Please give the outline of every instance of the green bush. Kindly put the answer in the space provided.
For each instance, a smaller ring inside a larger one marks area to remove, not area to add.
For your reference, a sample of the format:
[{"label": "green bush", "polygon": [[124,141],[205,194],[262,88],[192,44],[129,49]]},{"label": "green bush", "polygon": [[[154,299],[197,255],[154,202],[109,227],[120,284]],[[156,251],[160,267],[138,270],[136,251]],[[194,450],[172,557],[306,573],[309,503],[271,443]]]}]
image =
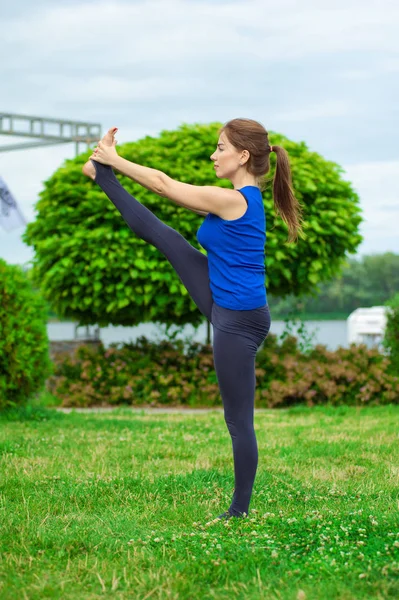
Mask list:
[{"label": "green bush", "polygon": [[390,355],[391,365],[391,369],[394,373],[399,374],[399,292],[386,304],[389,308],[387,316],[387,321],[383,343],[384,346],[388,351]]},{"label": "green bush", "polygon": [[46,380],[51,373],[51,364],[48,352],[48,341],[46,328],[47,316],[47,305],[41,297],[33,288],[21,267],[7,264],[4,260],[0,259],[0,409],[11,407],[18,405],[24,405],[31,396],[43,388]]},{"label": "green bush", "polygon": [[[165,341],[161,343],[152,343],[141,337],[135,344],[113,345],[106,349],[101,345],[98,351],[82,345],[73,357],[61,355],[56,362],[56,373],[49,381],[49,390],[61,400],[63,406],[83,406],[128,404],[138,406],[149,405],[192,406],[201,407],[222,405],[214,369],[211,345],[178,341]],[[399,403],[399,379],[388,373],[389,359],[376,350],[354,345],[331,352],[321,345],[304,354],[300,351],[296,338],[288,335],[280,344],[276,336],[269,335],[267,342],[257,354],[256,373],[257,382],[256,407],[283,407],[301,403],[309,405],[328,403],[339,404],[376,404]]]}]

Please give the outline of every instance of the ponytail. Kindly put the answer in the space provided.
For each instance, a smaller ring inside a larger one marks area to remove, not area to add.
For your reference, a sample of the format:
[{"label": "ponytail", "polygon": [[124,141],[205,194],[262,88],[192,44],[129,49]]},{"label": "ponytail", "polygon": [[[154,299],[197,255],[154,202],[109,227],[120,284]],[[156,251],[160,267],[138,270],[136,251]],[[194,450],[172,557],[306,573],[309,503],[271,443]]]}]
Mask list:
[{"label": "ponytail", "polygon": [[292,186],[292,178],[288,154],[285,149],[279,146],[272,146],[270,150],[276,152],[276,168],[273,183],[273,193],[274,205],[276,212],[288,226],[288,242],[296,242],[299,235],[303,235],[302,224],[302,208],[295,196]]},{"label": "ponytail", "polygon": [[290,165],[287,152],[281,146],[270,146],[266,129],[258,122],[251,119],[232,119],[223,126],[219,133],[225,132],[229,140],[238,151],[247,150],[250,155],[246,166],[249,173],[256,177],[262,191],[269,180],[262,179],[270,171],[270,152],[276,152],[277,163],[273,181],[273,194],[275,210],[281,217],[288,227],[288,242],[296,242],[299,236],[304,237],[302,226],[302,209],[293,192]]}]

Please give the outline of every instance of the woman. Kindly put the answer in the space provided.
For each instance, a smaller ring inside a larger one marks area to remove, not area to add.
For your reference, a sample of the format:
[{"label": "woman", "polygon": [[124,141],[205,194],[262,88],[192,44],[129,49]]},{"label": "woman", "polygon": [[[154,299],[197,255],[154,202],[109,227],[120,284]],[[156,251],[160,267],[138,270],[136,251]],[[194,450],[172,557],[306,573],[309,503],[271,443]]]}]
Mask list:
[{"label": "woman", "polygon": [[[173,180],[163,172],[136,164],[122,158],[116,153],[114,136],[117,128],[110,129],[94,151],[82,171],[97,183],[115,205],[130,228],[141,238],[158,248],[170,262],[201,312],[212,323],[214,363],[224,408],[224,416],[232,440],[235,478],[235,488],[230,507],[218,519],[247,516],[258,462],[258,450],[254,427],[255,357],[257,350],[267,336],[270,328],[270,318],[265,286],[265,257],[266,223],[259,179],[270,169],[269,157],[273,150],[278,157],[273,189],[275,208],[289,227],[289,240],[294,241],[301,229],[301,210],[292,190],[288,155],[282,147],[269,147],[268,133],[260,123],[249,119],[233,119],[221,128],[216,150],[211,156],[217,178],[231,180],[234,190],[213,186],[195,186]],[[197,239],[208,252],[207,257],[192,246],[177,232],[162,222],[123,188],[113,173],[113,168],[154,192],[206,217],[197,233]]]}]

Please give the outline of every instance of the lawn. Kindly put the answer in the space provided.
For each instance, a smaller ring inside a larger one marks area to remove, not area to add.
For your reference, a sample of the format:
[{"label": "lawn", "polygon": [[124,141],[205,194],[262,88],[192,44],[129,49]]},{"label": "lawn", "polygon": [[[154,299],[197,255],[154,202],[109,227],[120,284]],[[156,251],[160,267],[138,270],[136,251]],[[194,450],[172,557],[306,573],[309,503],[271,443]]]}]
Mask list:
[{"label": "lawn", "polygon": [[62,414],[48,407],[0,415],[0,600],[85,599],[110,598],[121,599],[314,600],[399,598],[399,406],[381,407],[296,407],[291,409],[257,411],[255,420],[259,449],[259,466],[248,518],[214,522],[213,518],[228,508],[234,485],[231,443],[221,412],[190,414],[150,414],[119,409],[111,413]]}]

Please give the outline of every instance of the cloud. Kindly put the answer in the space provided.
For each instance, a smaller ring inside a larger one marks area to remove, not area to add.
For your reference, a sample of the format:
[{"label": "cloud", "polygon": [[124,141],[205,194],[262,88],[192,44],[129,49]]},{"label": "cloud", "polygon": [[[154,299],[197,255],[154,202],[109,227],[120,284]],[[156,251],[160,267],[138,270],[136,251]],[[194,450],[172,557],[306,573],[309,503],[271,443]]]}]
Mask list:
[{"label": "cloud", "polygon": [[[195,77],[185,76],[170,78],[168,74],[156,76],[149,76],[138,80],[108,75],[93,76],[87,79],[81,80],[78,75],[73,75],[58,74],[55,79],[58,91],[62,93],[63,102],[79,105],[84,103],[97,104],[100,96],[102,104],[110,102],[118,103],[122,100],[124,104],[130,101],[147,101],[156,98],[158,102],[178,96],[187,99],[195,93],[203,93],[206,83]],[[48,80],[48,75],[43,74],[32,78],[32,84],[45,87]]]},{"label": "cloud", "polygon": [[398,203],[395,205],[382,205],[380,208],[380,210],[385,211],[399,211],[399,200]]},{"label": "cloud", "polygon": [[277,112],[274,116],[276,119],[287,122],[292,121],[307,121],[315,119],[321,119],[348,116],[353,112],[354,108],[349,102],[338,100],[336,101],[329,101],[319,104],[314,104],[303,108],[293,107],[291,111],[283,112]]},{"label": "cloud", "polygon": [[375,74],[372,69],[352,69],[343,71],[339,73],[338,77],[352,81],[357,80],[361,81],[364,80],[368,80],[372,78]]},{"label": "cloud", "polygon": [[379,161],[350,165],[345,168],[346,173],[344,178],[352,182],[354,188],[360,197],[364,221],[361,227],[361,233],[365,239],[359,251],[360,254],[376,252],[384,252],[388,250],[399,253],[399,237],[397,233],[397,221],[392,219],[392,212],[399,210],[399,160],[383,162]]},{"label": "cloud", "polygon": [[380,63],[380,67],[382,71],[395,73],[399,71],[399,58],[395,57],[397,58],[388,58]]},{"label": "cloud", "polygon": [[156,66],[206,58],[213,59],[216,68],[225,61],[240,56],[259,58],[267,61],[295,59],[317,54],[369,50],[396,52],[397,48],[397,27],[399,19],[399,5],[388,0],[381,0],[378,5],[371,0],[346,2],[340,1],[328,6],[322,6],[315,0],[302,0],[300,7],[292,0],[281,0],[277,3],[266,3],[262,0],[251,0],[239,3],[229,2],[219,3],[189,2],[185,0],[148,0],[144,2],[118,2],[82,3],[78,6],[49,4],[30,14],[30,19],[10,18],[3,23],[1,44],[13,49],[8,58],[6,67],[10,70],[21,65],[21,57],[27,69],[38,65],[48,73],[57,64],[69,68],[71,62],[83,70],[101,68],[112,69],[116,61],[120,69],[143,64]]}]

